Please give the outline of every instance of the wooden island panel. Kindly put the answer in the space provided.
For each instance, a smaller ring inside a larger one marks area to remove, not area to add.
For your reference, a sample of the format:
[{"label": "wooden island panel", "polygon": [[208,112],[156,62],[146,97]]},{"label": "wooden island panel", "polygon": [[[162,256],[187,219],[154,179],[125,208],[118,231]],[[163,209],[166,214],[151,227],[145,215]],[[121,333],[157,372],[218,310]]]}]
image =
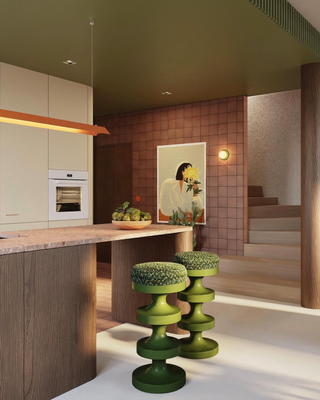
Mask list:
[{"label": "wooden island panel", "polygon": [[188,227],[176,227],[152,225],[141,231],[120,231],[110,224],[16,232],[1,235],[8,238],[0,240],[0,400],[49,400],[96,377],[96,243],[111,241],[113,246],[113,286],[115,315],[128,310],[131,314],[119,319],[132,323],[132,313],[136,311],[136,304],[142,305],[139,298],[135,298],[135,292],[131,289],[130,270],[133,265],[138,262],[164,260],[171,261],[174,252],[192,250],[192,229]]},{"label": "wooden island panel", "polygon": [[23,366],[24,356],[23,352],[24,346],[24,326],[23,305],[24,301],[23,290],[23,262],[24,258],[22,254],[6,256],[0,264],[0,304],[1,308],[0,313],[0,399],[12,399],[19,400],[24,399],[23,384]]},{"label": "wooden island panel", "polygon": [[1,312],[0,317],[0,361],[1,365],[0,384],[0,399],[29,400],[49,400],[96,377],[96,321],[95,304],[96,282],[96,245],[85,245],[2,256],[0,271]]}]

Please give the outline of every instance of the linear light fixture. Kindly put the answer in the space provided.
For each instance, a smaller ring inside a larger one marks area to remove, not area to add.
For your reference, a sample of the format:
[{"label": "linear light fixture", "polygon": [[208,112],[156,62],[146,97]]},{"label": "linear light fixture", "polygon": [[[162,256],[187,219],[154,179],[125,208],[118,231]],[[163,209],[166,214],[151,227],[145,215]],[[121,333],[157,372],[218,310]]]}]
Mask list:
[{"label": "linear light fixture", "polygon": [[110,134],[106,128],[99,126],[86,124],[63,120],[35,115],[12,111],[0,109],[0,122],[34,127],[68,132],[90,135],[95,136],[100,133],[105,134]]}]

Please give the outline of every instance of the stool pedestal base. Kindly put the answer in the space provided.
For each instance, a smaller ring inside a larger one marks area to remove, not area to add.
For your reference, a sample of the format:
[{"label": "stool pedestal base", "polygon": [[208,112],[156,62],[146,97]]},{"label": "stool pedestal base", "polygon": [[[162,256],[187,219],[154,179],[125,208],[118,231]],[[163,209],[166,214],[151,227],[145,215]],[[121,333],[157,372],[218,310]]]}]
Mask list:
[{"label": "stool pedestal base", "polygon": [[170,364],[166,364],[166,360],[153,360],[152,364],[143,365],[132,372],[132,382],[134,387],[142,391],[149,393],[166,393],[175,391],[183,387],[186,381],[186,375],[184,370],[177,366]]},{"label": "stool pedestal base", "polygon": [[201,359],[210,358],[218,354],[219,346],[217,342],[211,339],[205,338],[202,337],[202,332],[191,332],[190,337],[186,338],[180,340],[181,344],[181,352],[180,357],[188,358],[193,359]]}]

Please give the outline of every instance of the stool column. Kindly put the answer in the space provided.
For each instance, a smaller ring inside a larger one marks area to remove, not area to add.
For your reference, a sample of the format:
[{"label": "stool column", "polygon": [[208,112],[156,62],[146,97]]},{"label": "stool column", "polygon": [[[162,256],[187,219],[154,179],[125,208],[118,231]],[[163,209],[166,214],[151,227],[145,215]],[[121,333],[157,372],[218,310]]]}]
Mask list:
[{"label": "stool column", "polygon": [[179,340],[166,335],[166,326],[180,321],[181,317],[181,311],[179,307],[167,303],[166,298],[168,293],[176,293],[185,289],[187,274],[184,266],[176,263],[164,262],[155,262],[153,263],[144,263],[135,265],[131,271],[132,288],[137,291],[143,293],[148,293],[152,295],[152,304],[138,308],[137,313],[137,319],[143,324],[148,324],[152,326],[152,336],[140,339],[137,343],[137,353],[142,357],[152,360],[152,364],[144,365],[134,370],[132,376],[132,382],[134,387],[142,391],[149,393],[168,393],[179,389],[183,387],[186,381],[186,375],[184,370],[178,366],[166,363],[167,359],[175,357],[179,355],[181,351],[181,345]]},{"label": "stool column", "polygon": [[187,289],[179,293],[178,294],[178,298],[183,301],[189,302],[191,309],[188,315],[183,315],[181,321],[177,323],[180,328],[190,331],[190,337],[181,339],[181,357],[197,359],[201,359],[213,357],[218,353],[219,347],[217,342],[211,339],[202,337],[202,332],[213,329],[215,325],[215,321],[214,317],[203,313],[202,308],[203,303],[214,300],[215,294],[212,289],[206,288],[202,285],[202,280],[204,276],[214,275],[218,270],[209,269],[211,270],[197,270],[187,271],[190,280],[190,284]]},{"label": "stool column", "polygon": [[209,276],[216,275],[219,270],[219,258],[216,254],[208,252],[189,251],[185,252],[176,253],[173,258],[174,262],[179,263],[185,266],[191,284],[183,291],[178,294],[178,299],[184,302],[188,302],[191,308],[189,313],[183,315],[181,320],[177,325],[182,329],[190,331],[190,336],[181,340],[181,356],[186,358],[201,359],[212,357],[218,353],[219,349],[218,343],[211,339],[202,337],[202,332],[210,330],[215,326],[215,321],[214,317],[203,313],[202,308],[203,303],[214,301],[215,294],[213,290],[203,286],[202,281],[205,276]]}]

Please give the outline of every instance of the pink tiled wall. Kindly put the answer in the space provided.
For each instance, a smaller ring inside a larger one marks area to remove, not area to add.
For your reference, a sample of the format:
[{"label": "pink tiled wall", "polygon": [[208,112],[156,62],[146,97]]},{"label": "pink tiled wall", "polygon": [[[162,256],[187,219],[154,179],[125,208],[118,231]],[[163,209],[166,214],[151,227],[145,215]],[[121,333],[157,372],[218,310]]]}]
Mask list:
[{"label": "pink tiled wall", "polygon": [[[154,221],[157,221],[157,146],[162,145],[201,142],[207,142],[207,217],[206,226],[196,226],[197,240],[197,250],[212,251],[220,254],[243,255],[243,245],[247,238],[247,98],[242,96],[188,104],[95,118],[95,124],[107,127],[111,135],[98,135],[95,139],[95,146],[105,146],[110,144],[127,143],[132,143],[133,151],[133,194],[132,205],[151,212]],[[226,161],[219,160],[218,154],[221,149],[228,149],[231,157]],[[134,199],[138,194],[142,198],[139,204]]]}]

